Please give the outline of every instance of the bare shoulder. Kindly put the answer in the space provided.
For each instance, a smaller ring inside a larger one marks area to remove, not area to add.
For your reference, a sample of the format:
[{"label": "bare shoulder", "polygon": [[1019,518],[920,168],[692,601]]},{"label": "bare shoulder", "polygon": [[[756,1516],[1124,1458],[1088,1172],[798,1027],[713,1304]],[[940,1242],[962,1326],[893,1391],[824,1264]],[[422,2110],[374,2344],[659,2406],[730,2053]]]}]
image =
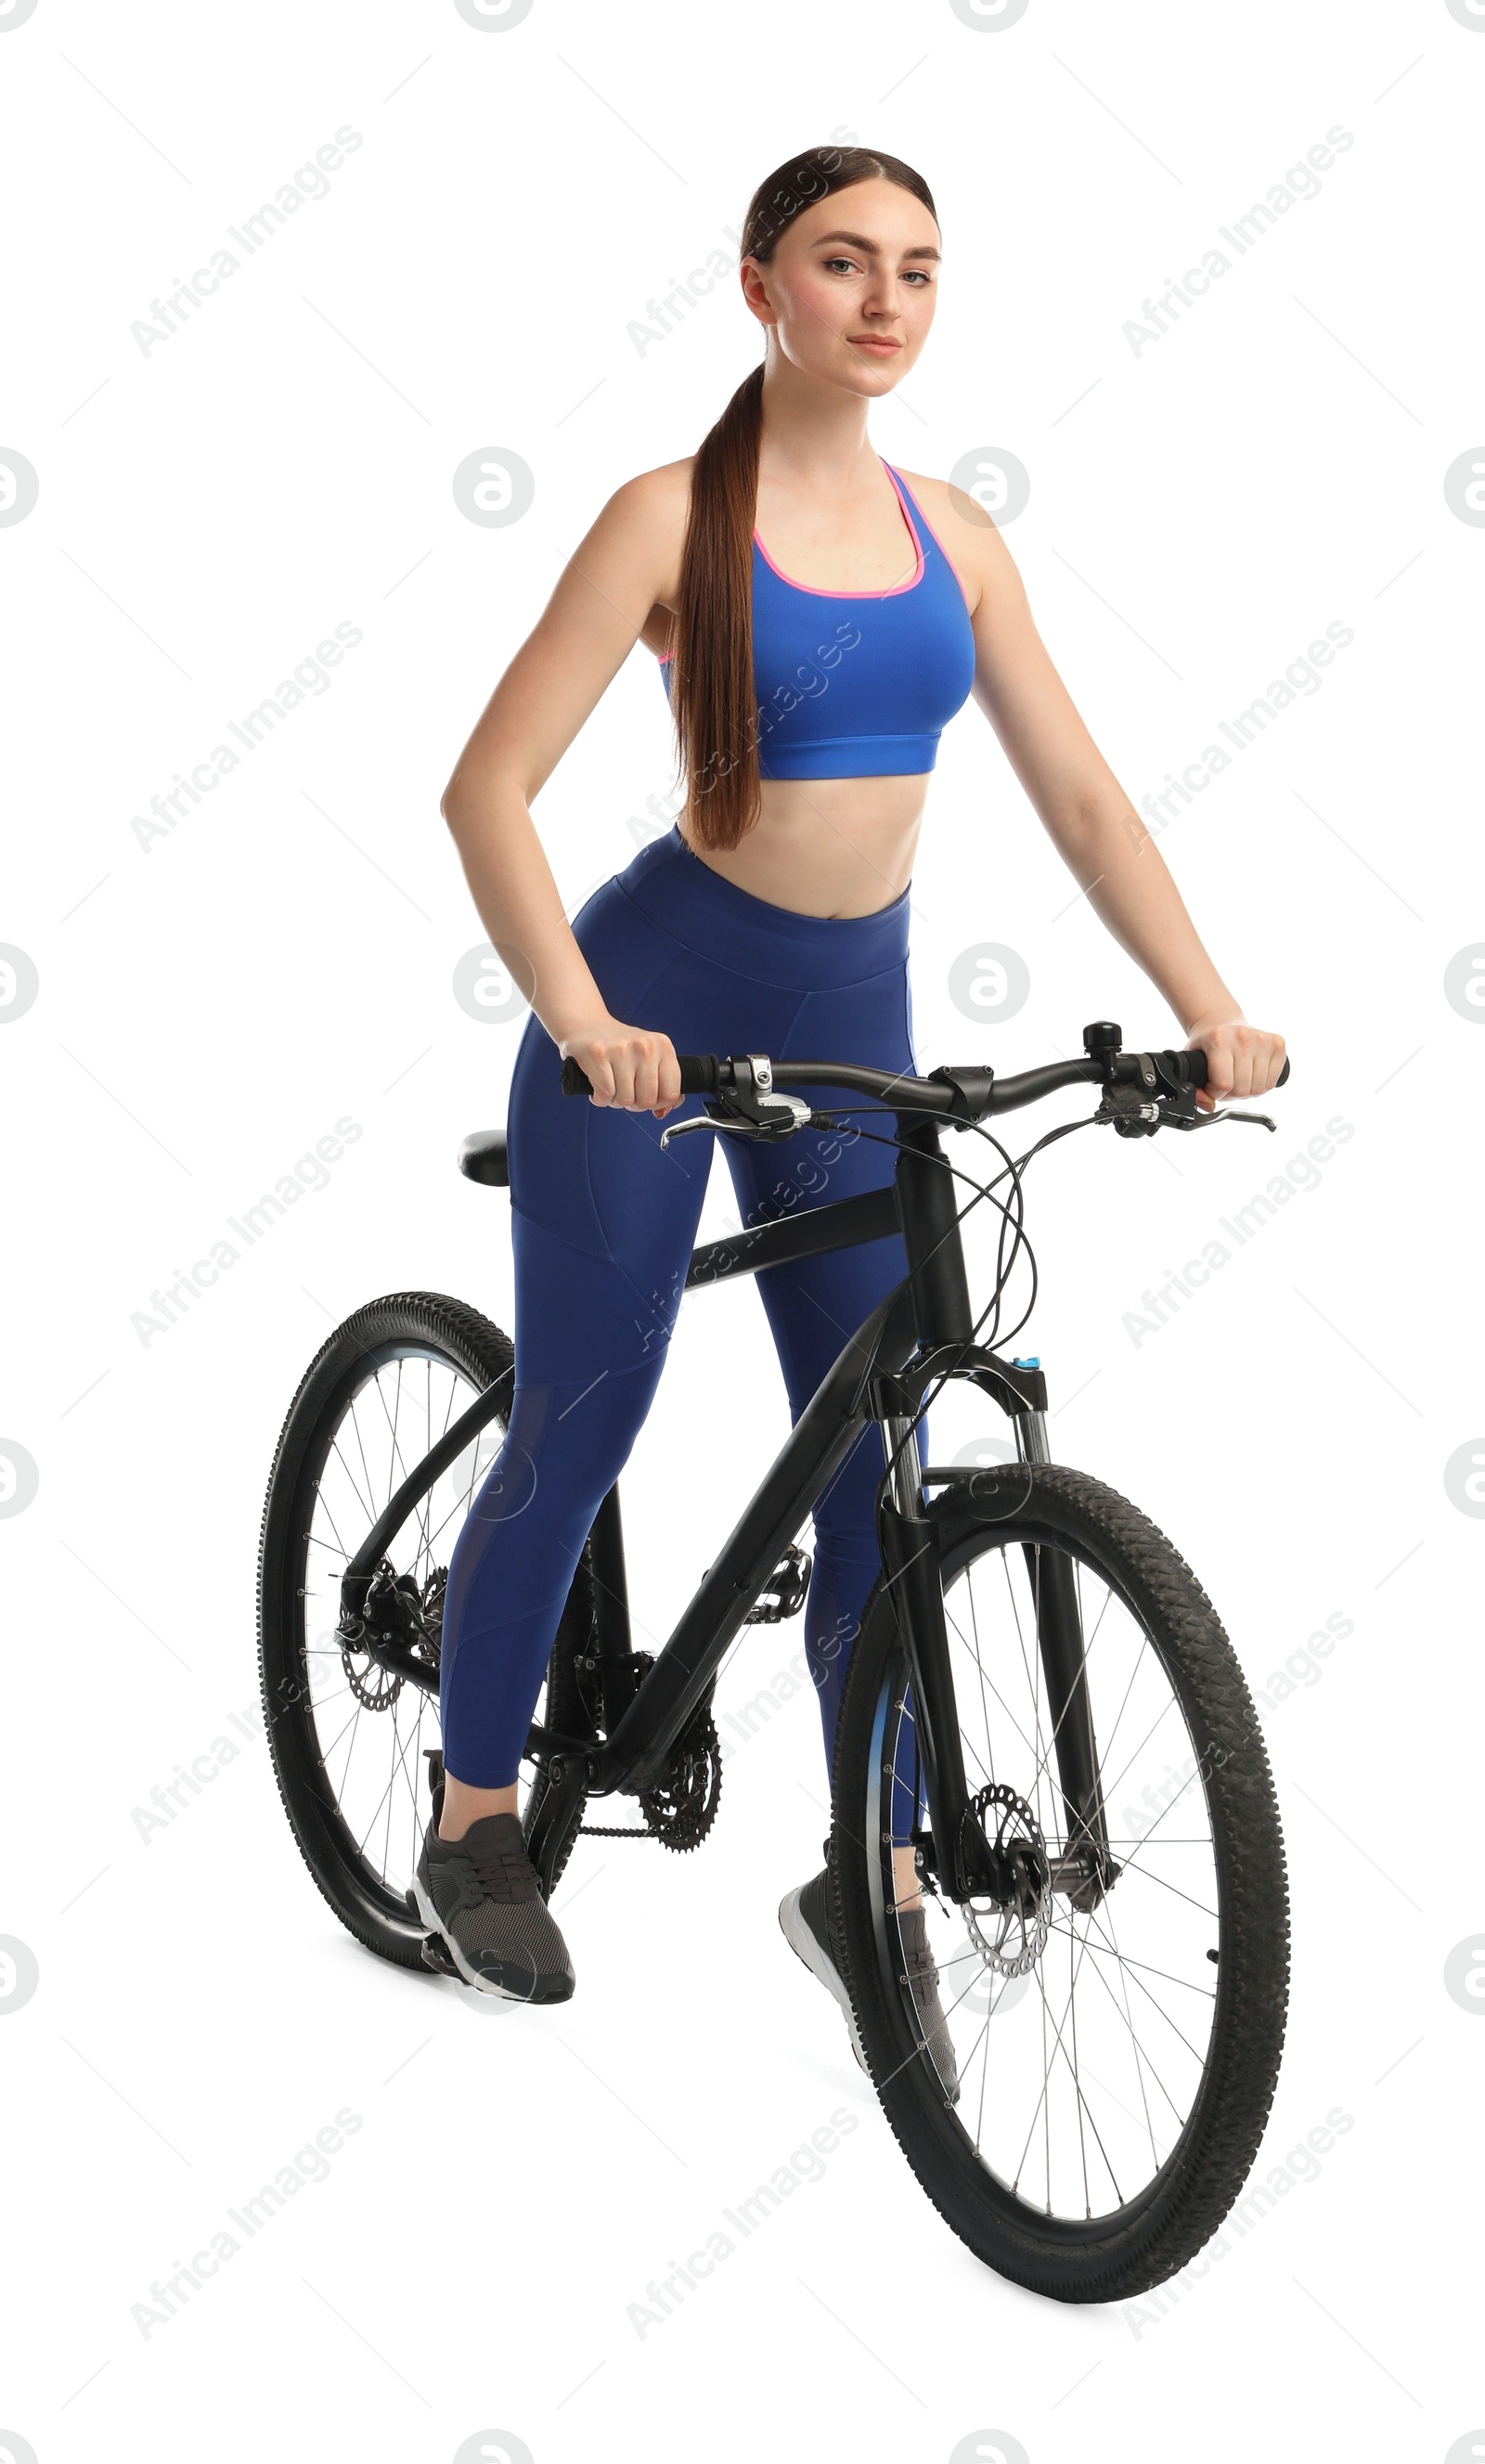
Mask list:
[{"label": "bare shoulder", "polygon": [[668,537],[674,533],[682,533],[688,517],[694,458],[689,457],[640,473],[625,482],[610,496],[600,518],[606,520],[611,517],[617,526],[655,531]]},{"label": "bare shoulder", "polygon": [[901,473],[921,506],[926,518],[959,576],[972,604],[986,591],[1013,578],[1017,569],[995,520],[974,497],[947,480],[903,470]]},{"label": "bare shoulder", "polygon": [[696,457],[689,455],[642,473],[625,484],[627,489],[644,492],[651,503],[683,507],[688,503]]},{"label": "bare shoulder", "polygon": [[[677,595],[689,505],[693,461],[688,458],[639,473],[619,486],[607,499],[578,551],[578,562],[625,607],[649,610],[673,607]],[[654,626],[646,623],[646,638]]]}]

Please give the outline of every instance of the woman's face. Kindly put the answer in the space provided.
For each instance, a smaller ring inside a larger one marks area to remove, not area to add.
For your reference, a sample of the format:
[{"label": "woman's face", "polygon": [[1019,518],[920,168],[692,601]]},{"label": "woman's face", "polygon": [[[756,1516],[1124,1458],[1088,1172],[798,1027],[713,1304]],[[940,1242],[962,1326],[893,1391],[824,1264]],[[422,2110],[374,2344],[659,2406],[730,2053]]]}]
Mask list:
[{"label": "woman's face", "polygon": [[869,399],[888,393],[916,363],[933,319],[940,257],[940,232],[932,214],[912,194],[885,179],[872,179],[835,192],[798,215],[786,230],[767,264],[747,257],[741,268],[746,304],[773,337],[773,346],[803,371]]}]

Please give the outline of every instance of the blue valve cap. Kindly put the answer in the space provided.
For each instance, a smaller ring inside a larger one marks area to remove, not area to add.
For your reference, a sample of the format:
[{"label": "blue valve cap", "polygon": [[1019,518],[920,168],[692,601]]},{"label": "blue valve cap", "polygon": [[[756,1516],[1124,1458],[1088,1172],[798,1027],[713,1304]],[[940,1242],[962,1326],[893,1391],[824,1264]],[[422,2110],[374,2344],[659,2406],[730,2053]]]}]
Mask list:
[{"label": "blue valve cap", "polygon": [[1023,1358],[1014,1358],[1012,1365],[1025,1369],[1039,1369],[1041,1364],[1039,1355]]}]

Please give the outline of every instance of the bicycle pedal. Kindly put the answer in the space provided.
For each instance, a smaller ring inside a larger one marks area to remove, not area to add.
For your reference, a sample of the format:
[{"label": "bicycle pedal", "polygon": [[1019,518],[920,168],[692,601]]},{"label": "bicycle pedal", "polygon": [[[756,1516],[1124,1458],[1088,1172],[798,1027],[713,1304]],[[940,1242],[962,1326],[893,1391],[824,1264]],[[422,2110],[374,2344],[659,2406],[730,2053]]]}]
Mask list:
[{"label": "bicycle pedal", "polygon": [[752,1608],[747,1613],[744,1622],[780,1622],[796,1615],[807,1595],[811,1569],[811,1559],[794,1544],[786,1549],[785,1555]]},{"label": "bicycle pedal", "polygon": [[[420,1959],[425,1967],[436,1973],[453,1976],[461,1983],[465,1982],[452,1959],[440,1935],[431,1934],[425,1936],[420,1947]],[[421,1915],[414,1891],[410,1887],[403,1895],[411,1915],[421,1920]]]},{"label": "bicycle pedal", "polygon": [[430,1935],[422,1942],[420,1957],[424,1966],[435,1973],[453,1977],[461,1984],[465,1982],[439,1936]]}]

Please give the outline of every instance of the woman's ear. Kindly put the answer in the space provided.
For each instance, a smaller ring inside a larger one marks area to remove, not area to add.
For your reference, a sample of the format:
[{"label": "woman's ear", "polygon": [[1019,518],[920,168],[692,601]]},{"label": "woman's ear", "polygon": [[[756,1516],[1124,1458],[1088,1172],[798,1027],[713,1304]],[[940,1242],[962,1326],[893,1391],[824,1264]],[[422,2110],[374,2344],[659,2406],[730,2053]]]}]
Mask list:
[{"label": "woman's ear", "polygon": [[742,260],[740,270],[742,288],[744,303],[760,323],[770,328],[777,324],[777,317],[767,298],[765,271],[755,258],[749,257]]}]

